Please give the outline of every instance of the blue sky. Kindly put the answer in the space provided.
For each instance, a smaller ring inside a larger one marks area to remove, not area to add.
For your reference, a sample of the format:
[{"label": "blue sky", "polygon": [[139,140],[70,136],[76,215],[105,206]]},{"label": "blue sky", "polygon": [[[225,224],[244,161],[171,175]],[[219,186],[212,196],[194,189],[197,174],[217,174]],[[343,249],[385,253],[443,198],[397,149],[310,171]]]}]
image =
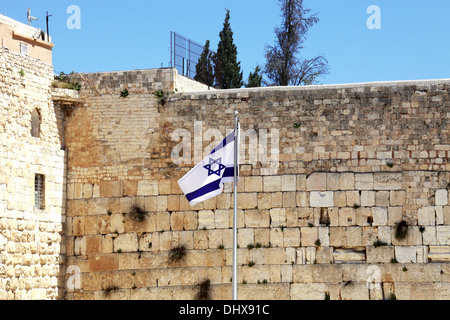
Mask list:
[{"label": "blue sky", "polygon": [[[245,80],[257,65],[264,65],[264,47],[274,43],[274,29],[281,21],[278,1],[260,0],[167,0],[163,1],[147,0],[110,1],[90,0],[17,0],[3,2],[0,6],[0,13],[25,23],[27,9],[31,8],[33,16],[39,18],[32,25],[45,30],[45,17],[46,11],[53,15],[50,19],[50,33],[55,44],[53,60],[55,72],[92,72],[141,69],[167,67],[170,60],[169,47],[170,31],[174,31],[202,44],[209,38],[212,50],[216,50],[226,11],[225,7],[230,10],[232,30]],[[329,60],[330,74],[320,79],[322,84],[330,84],[381,81],[450,78],[450,0],[304,0],[305,5],[322,20],[310,30],[301,55],[307,58],[322,54]],[[377,5],[381,11],[381,29],[368,30],[366,23],[370,15],[366,11],[370,5]],[[70,30],[66,23],[71,16],[66,9],[71,5],[77,5],[81,10],[79,30]]]}]

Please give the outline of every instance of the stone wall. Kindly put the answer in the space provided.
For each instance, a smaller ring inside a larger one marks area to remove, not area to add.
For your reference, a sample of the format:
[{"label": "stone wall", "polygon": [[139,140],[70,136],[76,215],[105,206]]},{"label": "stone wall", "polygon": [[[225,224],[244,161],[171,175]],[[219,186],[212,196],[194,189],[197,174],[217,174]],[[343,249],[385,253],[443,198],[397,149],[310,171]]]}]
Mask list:
[{"label": "stone wall", "polygon": [[[195,299],[201,281],[210,280],[212,299],[231,299],[232,227],[232,186],[227,184],[223,194],[193,207],[189,206],[177,183],[207,152],[209,144],[214,145],[226,131],[233,128],[233,111],[239,110],[243,136],[241,149],[241,179],[239,183],[238,290],[240,299],[383,299],[395,297],[399,299],[450,299],[450,265],[449,146],[450,80],[281,88],[266,88],[170,94],[163,103],[146,89],[133,92],[126,98],[118,97],[121,87],[143,87],[139,72],[109,74],[112,86],[100,86],[106,78],[94,74],[86,75],[92,83],[97,83],[99,92],[87,86],[81,92],[81,104],[73,109],[67,120],[66,140],[69,151],[67,234],[68,265],[79,268],[80,288],[68,291],[68,299]],[[187,163],[174,163],[172,151],[180,142],[180,131],[192,142]],[[179,261],[170,261],[170,254],[179,246],[186,247],[186,255]]]},{"label": "stone wall", "polygon": [[[63,239],[63,224],[65,220],[65,153],[61,148],[63,125],[63,115],[60,107],[53,104],[50,86],[53,76],[53,68],[42,61],[15,53],[3,48],[0,52],[0,234],[0,299],[52,299],[61,298],[64,285],[62,273],[64,260],[65,246]],[[43,210],[35,208],[35,174],[45,175]],[[40,115],[40,137],[33,137],[31,133],[31,113],[36,109]]]}]

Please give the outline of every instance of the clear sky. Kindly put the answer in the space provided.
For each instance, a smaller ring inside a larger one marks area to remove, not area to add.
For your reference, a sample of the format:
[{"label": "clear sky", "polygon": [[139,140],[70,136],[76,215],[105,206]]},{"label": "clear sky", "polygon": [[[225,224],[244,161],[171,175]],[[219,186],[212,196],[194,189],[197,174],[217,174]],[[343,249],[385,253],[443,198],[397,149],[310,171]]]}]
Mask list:
[{"label": "clear sky", "polygon": [[[55,44],[53,59],[55,72],[94,72],[156,68],[169,65],[170,58],[169,47],[170,31],[175,31],[203,45],[208,38],[211,42],[211,49],[216,50],[227,7],[231,15],[230,21],[245,81],[257,65],[265,65],[264,52],[265,45],[274,43],[274,29],[281,22],[278,0],[167,0],[163,1],[147,0],[110,1],[90,0],[4,0],[0,5],[0,13],[27,24],[26,14],[29,7],[32,11],[32,15],[39,18],[31,24],[44,30],[46,10],[50,13],[50,33]],[[320,79],[322,84],[330,84],[381,81],[450,78],[450,0],[304,0],[305,5],[322,20],[310,30],[302,56],[309,58],[322,53],[329,61],[330,74]],[[370,4],[380,7],[380,29],[368,29],[367,22],[374,12],[366,13]],[[80,9],[80,29],[68,29],[67,20],[71,19],[73,12],[66,13],[70,5],[77,5]]]}]

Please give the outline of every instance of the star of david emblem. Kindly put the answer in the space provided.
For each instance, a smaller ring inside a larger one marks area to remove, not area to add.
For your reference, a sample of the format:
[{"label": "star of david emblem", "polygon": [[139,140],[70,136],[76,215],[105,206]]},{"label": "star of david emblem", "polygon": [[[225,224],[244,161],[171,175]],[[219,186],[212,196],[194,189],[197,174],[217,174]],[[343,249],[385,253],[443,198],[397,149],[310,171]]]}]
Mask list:
[{"label": "star of david emblem", "polygon": [[[219,158],[215,160],[211,158],[209,158],[209,164],[204,166],[204,168],[208,170],[208,176],[215,174],[220,177],[221,171],[225,169],[227,167],[220,162],[222,162],[222,158]],[[217,165],[217,166],[214,167],[218,169],[217,170],[215,170],[213,169],[213,165]],[[216,167],[218,166],[218,168]]]}]

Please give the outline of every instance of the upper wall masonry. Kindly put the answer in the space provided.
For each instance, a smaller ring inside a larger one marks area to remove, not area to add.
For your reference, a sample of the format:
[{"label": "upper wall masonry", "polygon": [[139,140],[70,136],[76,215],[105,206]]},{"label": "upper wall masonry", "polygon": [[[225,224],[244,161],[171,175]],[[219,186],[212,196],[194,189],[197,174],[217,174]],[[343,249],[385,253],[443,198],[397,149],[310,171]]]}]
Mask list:
[{"label": "upper wall masonry", "polygon": [[179,75],[175,68],[159,68],[157,69],[151,69],[124,71],[120,71],[80,74],[75,74],[76,81],[82,82],[82,96],[86,97],[110,95],[119,95],[121,91],[126,89],[131,94],[152,94],[160,90],[166,93],[181,92],[191,92],[213,90],[214,89],[192,79]]},{"label": "upper wall masonry", "polygon": [[54,45],[51,41],[51,39],[46,33],[39,29],[24,24],[0,14],[0,34],[1,46],[14,52],[23,54],[40,60],[48,64],[52,65],[52,49]]}]

